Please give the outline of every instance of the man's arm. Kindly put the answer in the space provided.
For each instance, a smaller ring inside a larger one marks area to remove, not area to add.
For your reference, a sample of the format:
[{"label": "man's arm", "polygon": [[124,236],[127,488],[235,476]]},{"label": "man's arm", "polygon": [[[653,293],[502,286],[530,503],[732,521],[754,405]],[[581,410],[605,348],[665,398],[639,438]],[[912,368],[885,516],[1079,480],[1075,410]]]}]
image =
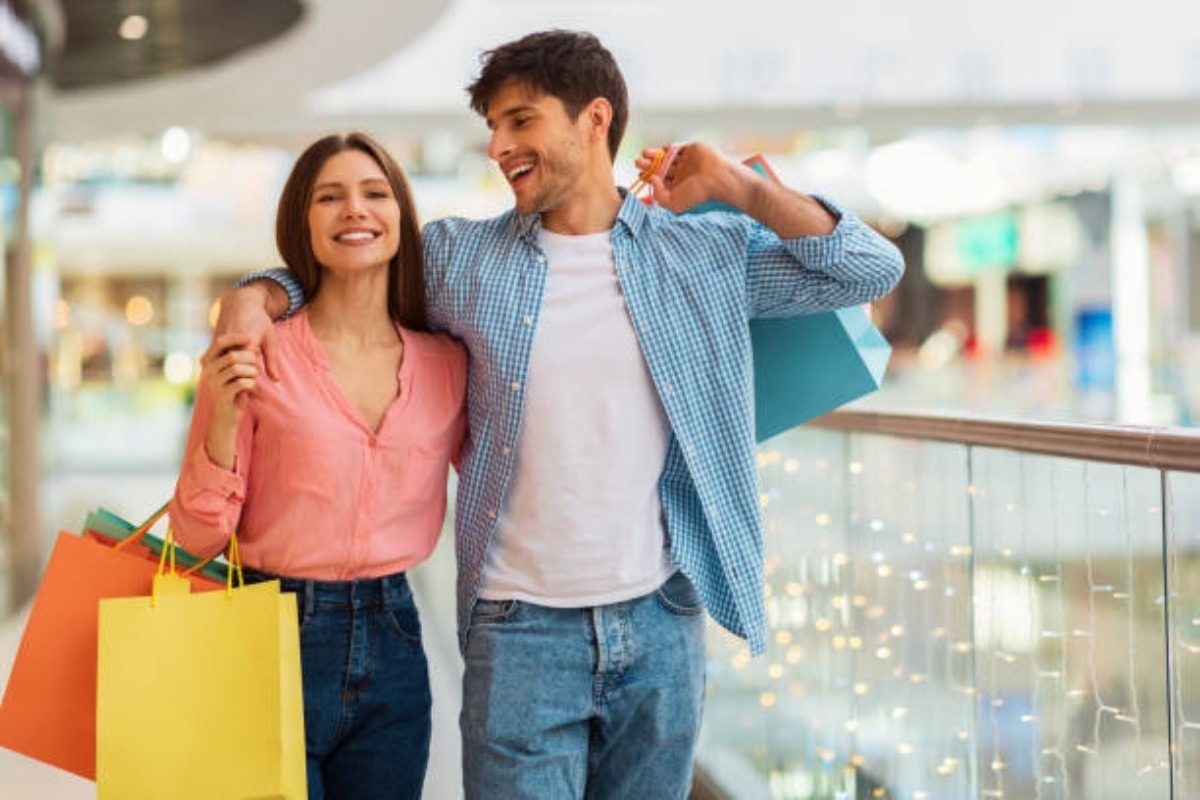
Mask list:
[{"label": "man's arm", "polygon": [[[250,346],[261,350],[268,377],[278,379],[275,365],[276,343],[273,321],[295,311],[292,307],[296,295],[280,281],[285,280],[295,281],[285,270],[277,270],[270,273],[261,273],[222,295],[219,301],[219,312],[214,331],[214,342],[225,334],[239,334],[248,337]],[[202,360],[210,360],[220,355],[211,343]],[[299,293],[298,283],[294,288]]]},{"label": "man's arm", "polygon": [[[829,201],[795,192],[701,143],[684,145],[658,176],[647,176],[657,203],[678,214],[715,199],[759,222],[749,232],[746,268],[747,288],[752,316],[781,316],[830,310],[872,301],[886,295],[900,278],[905,268],[897,247],[852,214]],[[655,150],[647,149],[636,163],[643,173],[652,166]]]},{"label": "man's arm", "polygon": [[[683,146],[669,163],[665,174],[650,176],[647,180],[653,188],[655,200],[664,207],[676,213],[682,213],[704,202],[715,200],[736,208],[771,230],[782,239],[829,235],[835,228],[839,220],[821,203],[812,197],[792,190],[729,158],[707,144],[695,142]],[[642,171],[651,165],[654,150],[648,150],[635,162]]]}]

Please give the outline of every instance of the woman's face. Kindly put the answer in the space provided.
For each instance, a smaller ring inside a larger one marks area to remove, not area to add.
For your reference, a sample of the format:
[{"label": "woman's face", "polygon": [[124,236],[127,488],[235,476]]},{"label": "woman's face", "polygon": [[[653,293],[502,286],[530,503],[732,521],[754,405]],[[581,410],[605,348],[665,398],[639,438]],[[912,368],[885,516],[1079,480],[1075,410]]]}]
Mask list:
[{"label": "woman's face", "polygon": [[337,272],[384,268],[399,249],[400,208],[387,177],[372,157],[360,150],[347,150],[338,153],[327,160],[315,179],[308,214],[312,248],[318,262],[326,269]]}]

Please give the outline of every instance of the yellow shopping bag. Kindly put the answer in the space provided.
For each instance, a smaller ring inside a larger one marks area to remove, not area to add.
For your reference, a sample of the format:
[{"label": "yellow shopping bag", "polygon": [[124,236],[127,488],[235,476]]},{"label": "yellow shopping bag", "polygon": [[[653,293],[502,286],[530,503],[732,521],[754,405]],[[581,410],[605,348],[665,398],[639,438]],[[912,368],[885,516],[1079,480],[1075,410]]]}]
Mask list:
[{"label": "yellow shopping bag", "polygon": [[[278,581],[232,587],[233,568],[225,591],[191,594],[186,580],[175,574],[169,532],[151,596],[103,600],[99,609],[96,778],[98,800],[227,800],[246,798],[306,799],[307,790],[298,622],[294,596],[281,593]],[[235,539],[231,541],[230,563],[239,563]]]}]

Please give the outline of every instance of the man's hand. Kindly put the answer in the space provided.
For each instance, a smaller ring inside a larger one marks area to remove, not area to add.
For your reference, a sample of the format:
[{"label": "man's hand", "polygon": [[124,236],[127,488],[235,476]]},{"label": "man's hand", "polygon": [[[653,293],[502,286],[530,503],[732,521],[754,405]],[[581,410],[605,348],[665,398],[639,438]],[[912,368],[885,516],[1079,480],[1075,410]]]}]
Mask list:
[{"label": "man's hand", "polygon": [[[647,176],[646,180],[652,188],[655,202],[674,213],[682,213],[707,201],[714,200],[741,208],[744,191],[742,183],[747,176],[739,174],[746,168],[704,143],[695,142],[681,145],[666,165],[666,169]],[[657,150],[648,147],[634,163],[642,173],[651,167]]]},{"label": "man's hand", "polygon": [[[838,220],[825,206],[812,197],[789,189],[761,175],[753,169],[726,156],[707,144],[694,142],[682,145],[660,174],[648,175],[645,180],[653,188],[654,198],[658,204],[675,213],[681,213],[710,200],[722,202],[739,210],[763,224],[785,239],[827,235],[835,229]],[[657,149],[647,148],[635,162],[643,173],[652,166]]]},{"label": "man's hand", "polygon": [[282,316],[287,307],[287,298],[284,290],[272,281],[260,280],[222,294],[219,303],[219,313],[215,327],[213,341],[201,359],[204,364],[220,356],[224,348],[217,345],[224,335],[237,335],[245,340],[245,346],[255,351],[261,351],[268,377],[275,380],[279,378],[276,367],[277,345],[272,316]]}]

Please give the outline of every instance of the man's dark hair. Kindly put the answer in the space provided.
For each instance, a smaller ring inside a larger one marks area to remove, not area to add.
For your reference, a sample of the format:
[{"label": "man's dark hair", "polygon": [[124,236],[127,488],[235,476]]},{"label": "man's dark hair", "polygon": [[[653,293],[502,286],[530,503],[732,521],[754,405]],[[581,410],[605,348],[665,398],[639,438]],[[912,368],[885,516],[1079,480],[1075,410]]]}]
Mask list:
[{"label": "man's dark hair", "polygon": [[482,116],[487,116],[489,103],[497,91],[512,80],[535,92],[559,98],[571,119],[575,120],[587,104],[599,97],[605,98],[612,107],[612,118],[608,133],[608,148],[614,161],[628,120],[628,97],[625,82],[613,56],[591,33],[551,30],[531,34],[488,51],[481,56],[482,69],[475,81],[468,86],[471,108]]}]

